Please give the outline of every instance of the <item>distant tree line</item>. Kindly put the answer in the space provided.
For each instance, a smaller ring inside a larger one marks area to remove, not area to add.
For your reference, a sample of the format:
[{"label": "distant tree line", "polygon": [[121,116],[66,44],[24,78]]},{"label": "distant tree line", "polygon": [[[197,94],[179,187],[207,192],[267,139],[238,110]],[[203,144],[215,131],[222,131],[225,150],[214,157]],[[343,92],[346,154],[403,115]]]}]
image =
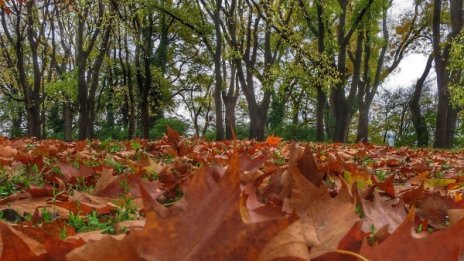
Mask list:
[{"label": "distant tree line", "polygon": [[[399,16],[394,15],[399,0],[141,0],[65,0],[24,1],[1,0],[0,57],[1,123],[9,136],[58,137],[66,140],[100,138],[156,138],[164,125],[173,125],[195,136],[219,140],[237,138],[263,139],[272,133],[291,139],[344,142],[368,141],[387,144],[387,136],[392,136],[397,144],[450,148],[461,143],[461,113],[464,100],[462,72],[464,68],[463,0],[417,0]],[[408,54],[421,53],[429,58],[415,84],[394,90],[383,90],[383,86]],[[435,78],[430,75],[433,68],[436,73]]]}]

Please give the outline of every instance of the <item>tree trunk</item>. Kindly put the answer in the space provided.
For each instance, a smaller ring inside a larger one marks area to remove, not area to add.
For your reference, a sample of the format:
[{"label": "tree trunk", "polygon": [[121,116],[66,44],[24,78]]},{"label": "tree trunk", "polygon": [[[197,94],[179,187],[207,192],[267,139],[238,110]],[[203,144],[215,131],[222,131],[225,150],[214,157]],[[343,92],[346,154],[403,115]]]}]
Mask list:
[{"label": "tree trunk", "polygon": [[449,61],[450,43],[462,30],[463,26],[462,7],[463,9],[463,0],[450,0],[451,31],[448,36],[448,41],[442,48],[440,25],[441,27],[441,19],[442,1],[438,0],[433,0],[433,18],[432,22],[433,42],[433,47],[435,59],[435,64],[438,92],[438,106],[436,124],[434,147],[441,148],[451,148],[453,144],[456,122],[458,110],[453,108],[450,103],[449,85],[450,81],[450,75],[447,66]]},{"label": "tree trunk", "polygon": [[[162,12],[159,30],[159,44],[154,55],[153,62],[153,66],[158,69],[160,75],[156,76],[164,78],[165,76],[168,59],[169,35],[169,31],[170,23],[168,23],[166,14]],[[163,96],[163,88],[165,88],[160,78],[153,82],[153,86],[150,90],[150,103],[152,104],[151,109],[152,114],[150,122],[150,126],[152,127],[156,120],[164,117],[164,112],[162,106],[163,99],[166,99]],[[170,5],[170,1],[163,0],[161,3],[163,5]],[[150,34],[154,34],[153,25],[150,25]],[[150,35],[147,40],[152,41],[151,39],[152,35]],[[153,24],[153,22],[150,18],[150,23]]]},{"label": "tree trunk", "polygon": [[[224,103],[225,111],[225,121],[226,139],[231,140],[236,138],[236,123],[235,110],[238,99],[239,93],[239,85],[237,80],[236,82],[237,71],[233,62],[231,62],[230,75],[230,80],[229,87],[228,91],[224,90],[222,92],[222,98]],[[225,62],[224,64],[223,69],[226,73]]]},{"label": "tree trunk", "polygon": [[324,140],[324,108],[326,104],[326,96],[324,91],[323,91],[321,87],[317,88],[317,94],[316,115],[316,141],[321,142],[325,141]]},{"label": "tree trunk", "polygon": [[34,24],[34,8],[35,4],[34,1],[28,1],[26,5],[27,9],[27,37],[31,51],[32,66],[33,72],[33,79],[32,90],[29,91],[29,95],[30,103],[28,107],[28,132],[31,137],[41,138],[41,115],[40,111],[41,99],[40,95],[42,79],[42,72],[39,61],[38,52],[38,47],[39,43],[35,40],[36,34]]},{"label": "tree trunk", "polygon": [[331,112],[332,112],[330,106],[326,100],[326,102],[324,106],[324,116],[325,128],[326,136],[329,137],[334,137],[335,127],[335,121]]},{"label": "tree trunk", "polygon": [[224,127],[223,109],[222,98],[223,82],[221,70],[222,62],[222,35],[220,23],[220,14],[221,10],[222,0],[216,0],[216,4],[213,18],[215,23],[215,38],[216,42],[215,44],[214,63],[215,83],[215,87],[213,95],[215,107],[216,121],[216,140],[222,140],[225,138]]},{"label": "tree trunk", "polygon": [[[127,32],[123,37],[120,32],[119,46],[120,44],[119,53],[119,57],[121,66],[123,73],[123,84],[129,89],[127,94],[128,98],[127,104],[128,102],[128,134],[127,138],[132,140],[135,136],[135,124],[136,120],[135,113],[135,102],[134,98],[133,85],[131,65],[129,61],[129,52],[128,37]],[[123,48],[126,55],[123,60],[122,53]],[[125,38],[123,42],[121,38]]]},{"label": "tree trunk", "polygon": [[[317,88],[317,93],[316,116],[316,141],[320,142],[324,142],[324,108],[326,104],[326,95],[321,85],[319,83],[316,88]],[[324,10],[320,2],[317,2],[318,26],[318,50],[321,60],[325,49],[325,26],[324,22],[323,17]],[[300,1],[300,5],[304,6],[302,1]]]},{"label": "tree trunk", "polygon": [[109,86],[110,88],[109,87],[108,99],[106,105],[107,116],[106,117],[107,124],[106,124],[109,129],[113,130],[114,128],[115,122],[115,118],[113,102],[114,90],[114,84],[113,86]]},{"label": "tree trunk", "polygon": [[[364,71],[363,82],[360,82],[358,94],[359,116],[357,135],[357,141],[361,141],[368,142],[369,128],[369,113],[371,104],[379,86],[380,85],[383,71],[385,57],[389,40],[389,36],[387,22],[387,14],[391,4],[391,2],[385,10],[383,10],[382,29],[384,44],[381,49],[379,56],[377,60],[375,73],[373,82],[371,85],[370,66],[369,62],[371,58],[371,52],[372,50],[369,32],[366,33],[364,64]],[[393,70],[390,67],[387,71]]]},{"label": "tree trunk", "polygon": [[144,80],[143,87],[141,108],[142,112],[141,111],[142,116],[141,120],[142,130],[142,136],[145,140],[149,138],[149,131],[151,126],[150,117],[149,95],[152,88],[153,80],[151,69],[151,60],[153,56],[153,42],[151,39],[153,31],[153,19],[150,19],[150,26],[144,30],[143,35],[143,39],[144,43],[143,48],[143,62]]},{"label": "tree trunk", "polygon": [[10,137],[14,138],[15,137],[21,137],[23,134],[21,125],[23,121],[23,116],[22,109],[20,108],[16,109],[15,109],[13,118],[11,119],[12,123],[11,129],[10,132]]},{"label": "tree trunk", "polygon": [[[78,16],[76,35],[76,51],[75,55],[77,72],[78,100],[79,108],[79,129],[78,136],[79,140],[92,138],[94,134],[95,106],[95,98],[97,89],[99,82],[100,69],[104,58],[107,53],[108,44],[111,34],[111,25],[107,24],[103,29],[104,30],[102,36],[102,22],[105,15],[105,6],[102,1],[98,1],[98,14],[96,17],[96,29],[91,34],[86,37],[85,32],[86,24],[88,17],[89,7],[85,8]],[[94,50],[98,38],[100,41],[99,51],[97,57],[93,58],[91,65],[89,62],[90,53]]]},{"label": "tree trunk", "polygon": [[68,142],[72,140],[72,116],[71,107],[69,102],[64,102],[63,105],[63,110],[64,130],[64,137],[65,141],[69,141]]},{"label": "tree trunk", "polygon": [[[333,104],[335,115],[335,132],[333,140],[336,142],[346,142],[353,111],[353,101],[356,95],[357,90],[360,78],[361,70],[364,37],[363,33],[358,33],[356,48],[356,52],[353,63],[354,63],[354,69],[351,83],[349,96],[345,98],[344,81],[338,84],[334,92],[333,99],[335,101]],[[347,48],[345,40],[340,40],[340,46],[344,46],[343,48],[345,51],[340,51],[339,71],[345,71],[346,67],[345,62],[346,56],[346,48]]]},{"label": "tree trunk", "polygon": [[433,61],[433,55],[430,55],[423,73],[416,83],[414,93],[409,105],[411,112],[411,116],[412,122],[416,132],[417,142],[417,147],[427,147],[429,142],[429,135],[425,119],[421,112],[420,105],[420,99],[424,84],[425,81],[431,69]]},{"label": "tree trunk", "polygon": [[132,79],[130,69],[128,72],[128,84],[129,104],[129,120],[128,135],[128,139],[132,139],[135,137],[136,127],[135,107],[135,101],[133,91]]},{"label": "tree trunk", "polygon": [[79,118],[78,139],[83,140],[87,138],[87,127],[89,119],[89,114],[87,104],[88,101],[87,84],[85,77],[86,57],[77,55],[76,59],[77,75],[78,98],[79,112]]},{"label": "tree trunk", "polygon": [[145,95],[145,97],[142,97],[141,108],[141,116],[142,134],[142,138],[147,139],[149,138],[149,132],[150,128],[149,119],[149,112],[148,99],[148,95]]},{"label": "tree trunk", "polygon": [[456,131],[457,122],[458,114],[460,110],[461,109],[454,108],[450,106],[448,113],[447,124],[447,142],[446,147],[448,148],[452,148],[454,144],[455,135]]},{"label": "tree trunk", "polygon": [[359,142],[367,142],[368,140],[368,134],[369,114],[369,108],[364,102],[360,102],[362,103],[359,103],[359,119],[357,133],[357,139],[355,139]]},{"label": "tree trunk", "polygon": [[250,126],[249,135],[250,139],[256,139],[256,140],[260,141],[264,140],[265,134],[265,120],[266,118],[261,110],[257,109],[257,110],[250,111]]},{"label": "tree trunk", "polygon": [[225,113],[226,139],[229,140],[233,140],[236,135],[236,124],[235,109],[235,105],[229,103],[225,103]]}]

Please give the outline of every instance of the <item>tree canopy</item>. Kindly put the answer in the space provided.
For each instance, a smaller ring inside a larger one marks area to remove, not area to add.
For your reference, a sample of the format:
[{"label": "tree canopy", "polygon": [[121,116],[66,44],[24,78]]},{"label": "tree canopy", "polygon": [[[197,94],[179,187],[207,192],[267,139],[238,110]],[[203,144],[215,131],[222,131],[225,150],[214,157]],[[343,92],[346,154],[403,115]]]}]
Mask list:
[{"label": "tree canopy", "polygon": [[[429,0],[413,1],[401,10],[396,0],[260,0],[165,0],[31,1],[0,0],[0,49],[1,131],[7,136],[53,137],[66,139],[117,138],[153,138],[158,136],[159,126],[172,125],[184,130],[186,135],[218,140],[240,138],[263,140],[267,135],[274,134],[289,139],[300,139],[316,141],[365,142],[444,147],[459,146],[463,141],[461,113],[464,96],[462,89],[463,0]],[[386,88],[384,83],[393,77],[405,58],[412,54],[420,54],[429,58],[415,84]]]}]

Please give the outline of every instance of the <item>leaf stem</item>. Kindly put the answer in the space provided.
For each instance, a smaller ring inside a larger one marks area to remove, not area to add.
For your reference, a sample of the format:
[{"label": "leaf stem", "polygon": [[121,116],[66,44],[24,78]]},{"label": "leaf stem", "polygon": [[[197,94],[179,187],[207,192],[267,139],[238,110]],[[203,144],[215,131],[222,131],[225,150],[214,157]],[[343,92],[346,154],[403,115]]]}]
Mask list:
[{"label": "leaf stem", "polygon": [[360,260],[365,261],[369,261],[368,259],[357,253],[345,250],[342,250],[338,249],[334,252],[341,254],[348,255],[358,258]]}]

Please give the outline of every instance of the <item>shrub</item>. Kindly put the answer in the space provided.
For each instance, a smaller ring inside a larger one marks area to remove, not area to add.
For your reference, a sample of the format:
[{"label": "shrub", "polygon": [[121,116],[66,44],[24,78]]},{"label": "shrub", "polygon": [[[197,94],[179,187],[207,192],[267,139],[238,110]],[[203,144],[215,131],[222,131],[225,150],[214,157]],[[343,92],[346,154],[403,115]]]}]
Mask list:
[{"label": "shrub", "polygon": [[316,137],[316,129],[313,127],[306,124],[284,124],[277,125],[274,129],[268,130],[268,135],[274,134],[275,135],[283,138],[286,140],[313,141],[315,141]]},{"label": "shrub", "polygon": [[158,139],[162,138],[166,131],[167,126],[169,126],[178,132],[180,133],[178,134],[184,135],[189,127],[187,123],[180,119],[176,118],[162,118],[158,120],[157,120],[154,125],[152,129],[150,131],[150,138],[157,139]]}]

